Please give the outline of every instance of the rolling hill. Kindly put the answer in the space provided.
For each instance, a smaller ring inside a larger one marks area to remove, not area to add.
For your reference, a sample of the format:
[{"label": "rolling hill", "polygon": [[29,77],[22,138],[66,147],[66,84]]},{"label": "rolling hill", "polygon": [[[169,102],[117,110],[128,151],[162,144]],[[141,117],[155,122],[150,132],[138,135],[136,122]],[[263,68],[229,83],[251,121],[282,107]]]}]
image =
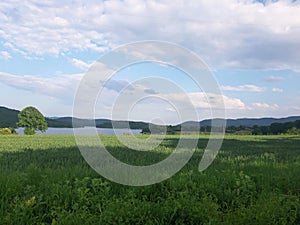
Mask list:
[{"label": "rolling hill", "polygon": [[[2,106],[0,106],[0,128],[7,127],[17,128],[16,124],[18,120],[18,114],[20,111],[14,109],[10,109]],[[54,119],[46,118],[46,120],[48,124],[49,127],[72,127],[72,123],[68,123],[63,121],[61,121],[58,119]]]},{"label": "rolling hill", "polygon": [[18,117],[17,116],[19,112],[18,110],[11,109],[4,107],[0,106],[0,127],[16,127],[16,122],[18,121]]},{"label": "rolling hill", "polygon": [[[300,116],[290,116],[292,117],[280,118],[252,118],[230,119],[226,120],[226,127],[235,126],[235,127],[242,126],[251,127],[255,125],[262,126],[268,126],[275,122],[282,123],[289,122],[293,122],[297,120],[300,120]],[[7,107],[0,106],[0,127],[16,127],[16,123],[18,120],[17,116],[19,112],[18,110],[6,108]],[[96,127],[103,128],[112,128],[112,121],[108,119],[96,119],[95,121],[90,119],[80,119],[74,118],[75,126],[78,127],[88,126],[92,126],[96,125]],[[53,117],[49,118],[46,118],[49,127],[73,127],[72,122],[73,117]],[[129,121],[129,124],[132,129],[140,129],[147,128],[150,124],[146,122]],[[200,122],[195,121],[191,121],[182,123],[189,126],[194,126],[200,123],[200,127],[207,126],[211,126],[211,121],[209,118],[208,120],[204,120]],[[122,128],[126,127],[127,121],[114,121],[118,123],[117,124],[116,128]]]},{"label": "rolling hill", "polygon": [[[231,119],[227,119],[226,122],[226,127],[234,126],[237,127],[242,126],[251,127],[255,125],[262,126],[269,126],[273,123],[280,123],[293,122],[297,120],[300,120],[300,116],[290,116],[292,117],[280,118],[269,118],[271,117],[265,118],[249,118]],[[200,125],[202,127],[211,125],[211,119],[207,119],[200,122]],[[182,123],[189,126],[194,126],[198,124],[199,124],[199,122],[195,121],[190,121],[188,122]],[[220,121],[223,119],[215,119]]]}]

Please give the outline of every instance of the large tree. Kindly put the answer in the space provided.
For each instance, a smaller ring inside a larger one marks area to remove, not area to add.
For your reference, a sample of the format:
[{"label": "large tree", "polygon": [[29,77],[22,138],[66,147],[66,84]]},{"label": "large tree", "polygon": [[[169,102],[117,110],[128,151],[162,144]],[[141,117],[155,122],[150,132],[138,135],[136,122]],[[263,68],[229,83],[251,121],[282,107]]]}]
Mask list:
[{"label": "large tree", "polygon": [[35,108],[35,107],[30,106],[25,108],[18,114],[18,117],[19,121],[17,122],[17,126],[21,127],[25,127],[24,134],[29,135],[33,135],[38,130],[44,132],[47,130],[48,126],[45,118],[40,111]]}]

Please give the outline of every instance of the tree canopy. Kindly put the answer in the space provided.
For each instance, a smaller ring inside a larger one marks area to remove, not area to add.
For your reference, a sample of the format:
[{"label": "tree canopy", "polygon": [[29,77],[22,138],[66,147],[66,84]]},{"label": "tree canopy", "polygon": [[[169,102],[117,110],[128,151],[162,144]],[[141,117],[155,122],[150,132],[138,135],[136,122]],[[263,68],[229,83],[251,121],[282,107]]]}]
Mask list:
[{"label": "tree canopy", "polygon": [[29,135],[33,135],[38,130],[44,132],[47,130],[48,126],[45,118],[39,110],[34,107],[30,106],[25,108],[18,114],[18,119],[17,126],[21,127],[25,127],[24,134]]}]

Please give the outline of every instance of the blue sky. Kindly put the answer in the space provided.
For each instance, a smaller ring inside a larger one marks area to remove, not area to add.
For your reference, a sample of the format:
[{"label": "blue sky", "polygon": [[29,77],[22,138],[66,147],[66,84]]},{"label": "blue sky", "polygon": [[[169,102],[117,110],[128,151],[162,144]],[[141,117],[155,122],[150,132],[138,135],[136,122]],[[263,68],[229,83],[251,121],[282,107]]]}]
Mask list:
[{"label": "blue sky", "polygon": [[[112,0],[105,1],[95,0],[84,1],[80,0],[69,1],[47,0],[43,1],[33,0],[18,1],[14,0],[0,2],[0,105],[20,110],[29,105],[36,106],[45,116],[68,116],[72,115],[74,97],[79,83],[89,67],[104,54],[121,45],[144,40],[157,40],[171,42],[193,51],[206,63],[213,72],[222,93],[226,108],[226,116],[230,118],[251,117],[281,117],[300,115],[300,18],[300,1],[279,0],[275,1],[229,0],[219,1],[215,0],[211,1],[198,0],[150,1],[130,0],[126,1]],[[98,103],[96,109],[96,117],[111,118],[111,113],[108,104],[113,105],[113,101],[121,92],[121,88],[140,79],[151,76],[161,77],[181,86],[191,99],[201,119],[210,118],[210,113],[205,103],[205,97],[199,87],[195,86],[184,73],[170,66],[147,63],[141,63],[124,69],[115,74],[103,97],[97,100],[107,102],[106,107]],[[169,123],[176,123],[176,119],[161,110],[152,110],[162,107],[168,108],[167,104],[160,104],[152,96],[144,104],[138,105],[130,119],[143,120],[152,120],[154,114]],[[174,101],[178,100],[178,93],[165,93],[164,97],[168,96]],[[147,83],[143,83],[142,88],[148,91]]]}]

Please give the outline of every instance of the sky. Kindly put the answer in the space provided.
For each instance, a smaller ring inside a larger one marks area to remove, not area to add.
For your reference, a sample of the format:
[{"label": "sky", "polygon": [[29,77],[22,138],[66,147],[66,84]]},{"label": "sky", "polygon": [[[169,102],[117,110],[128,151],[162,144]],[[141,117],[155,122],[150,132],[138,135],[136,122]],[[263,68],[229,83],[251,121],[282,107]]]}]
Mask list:
[{"label": "sky", "polygon": [[[300,114],[300,1],[282,0],[275,1],[233,0],[192,0],[188,1],[180,0],[127,0],[70,0],[66,1],[52,0],[8,0],[0,2],[0,105],[20,110],[29,105],[35,106],[46,116],[73,116],[74,101],[80,83],[96,62],[111,51],[127,44],[149,40],[161,41],[175,44],[192,52],[209,68],[219,86],[221,95],[216,97],[200,88],[191,81],[190,77],[178,68],[161,63],[144,62],[126,66],[114,72],[109,82],[105,84],[95,103],[94,114],[97,118],[129,119],[150,121],[161,120],[167,123],[177,123],[180,116],[174,105],[182,105],[186,100],[181,96],[186,96],[197,114],[199,120],[212,117],[211,111],[215,106],[209,105],[208,99],[222,97],[226,110],[226,118],[286,117]],[[120,103],[126,87],[137,92],[149,93],[147,97],[137,102],[131,102],[129,112],[124,113],[123,105],[129,104],[123,99]],[[124,115],[117,115],[112,108],[121,110]],[[162,91],[165,84],[168,91]],[[166,54],[173,55],[171,50]],[[98,78],[100,83],[105,80]]]}]

